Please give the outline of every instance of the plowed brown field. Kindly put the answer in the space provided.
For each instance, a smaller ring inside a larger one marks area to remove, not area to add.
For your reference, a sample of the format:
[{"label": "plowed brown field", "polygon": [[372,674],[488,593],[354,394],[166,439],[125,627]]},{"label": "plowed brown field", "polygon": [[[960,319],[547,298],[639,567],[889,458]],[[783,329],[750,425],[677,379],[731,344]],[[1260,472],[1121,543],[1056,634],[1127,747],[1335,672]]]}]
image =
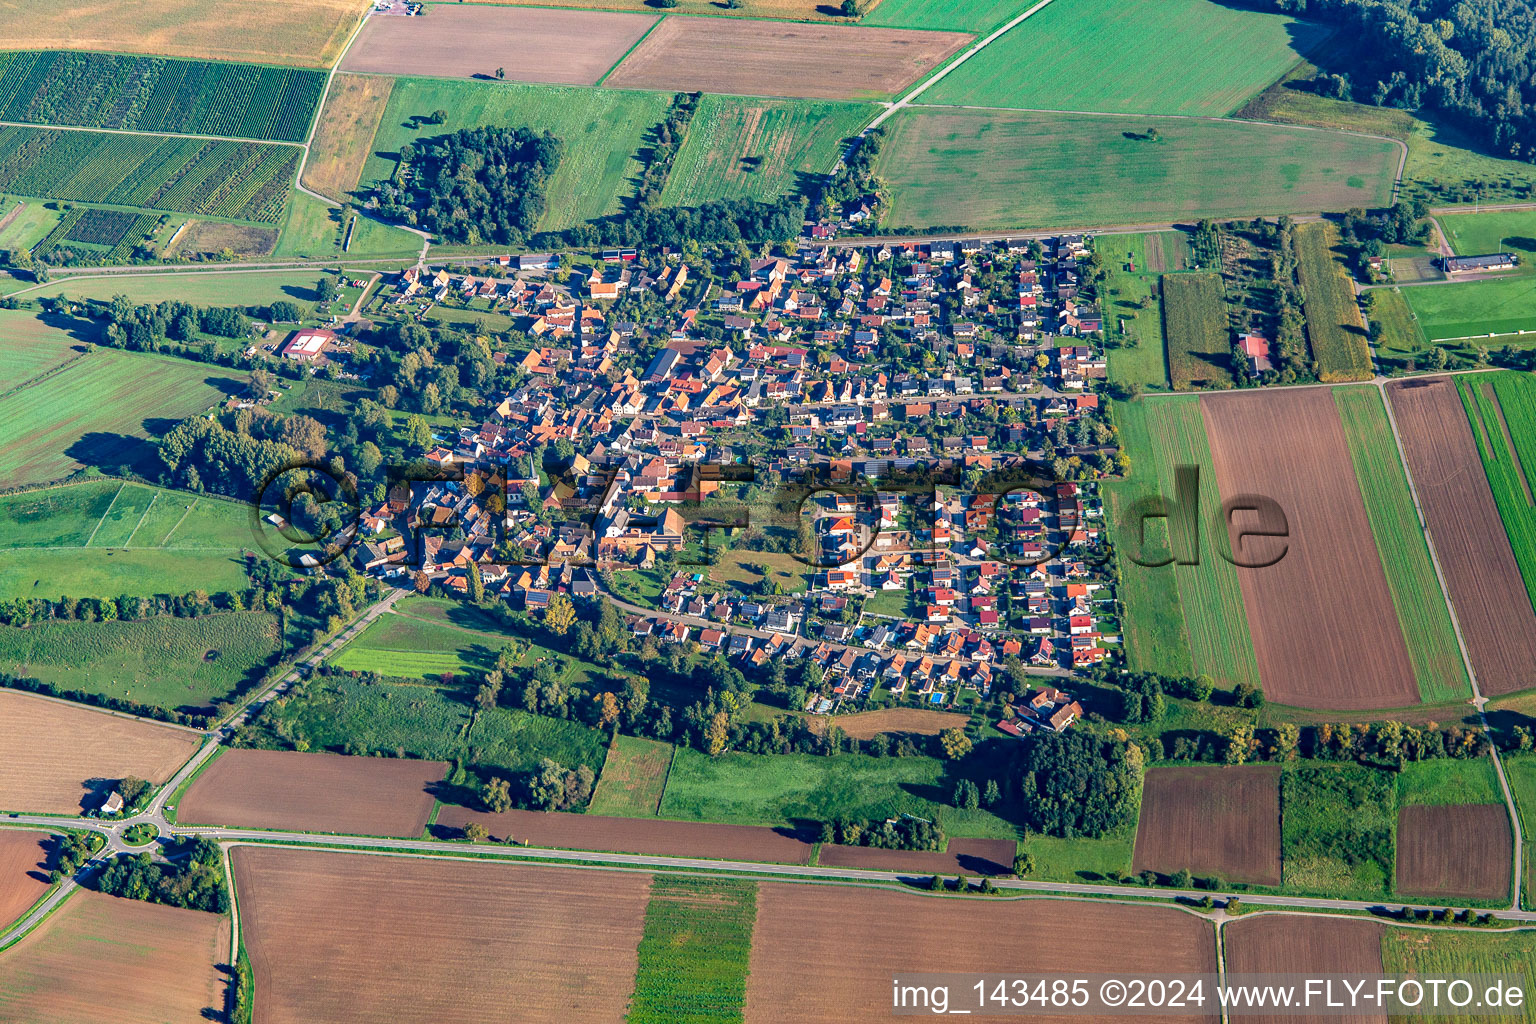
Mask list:
[{"label": "plowed brown field", "polygon": [[1408,806],[1399,810],[1396,867],[1396,890],[1403,895],[1489,899],[1507,899],[1511,888],[1512,840],[1506,808],[1499,804],[1471,805]]},{"label": "plowed brown field", "polygon": [[[781,1024],[785,1021],[858,1024],[889,1018],[892,976],[900,972],[1097,972],[1171,974],[1215,972],[1215,948],[1210,926],[1195,916],[1171,909],[1049,900],[997,903],[943,899],[905,892],[765,882],[759,886],[757,916],[747,986],[745,1024]],[[1157,1021],[1216,1021],[1217,1012],[1201,1015],[1137,1017]],[[1030,1014],[1031,1021],[1083,1021],[1088,1018]]]},{"label": "plowed brown field", "polygon": [[[1228,984],[1232,984],[1235,975],[1284,973],[1337,974],[1382,974],[1381,941],[1385,927],[1374,922],[1312,916],[1267,914],[1229,924],[1223,932]],[[1387,1024],[1387,1015],[1379,1012],[1337,1016],[1328,1015],[1329,1024]],[[1304,1017],[1244,1015],[1240,1018],[1245,1024],[1295,1024]],[[1260,984],[1273,984],[1273,979],[1254,979]]]},{"label": "plowed brown field", "polygon": [[1239,767],[1156,767],[1146,773],[1132,869],[1138,873],[1148,870],[1169,874],[1186,869],[1196,876],[1215,875],[1227,880],[1278,886],[1281,882],[1281,850],[1278,766],[1247,766]]},{"label": "plowed brown field", "polygon": [[699,91],[734,94],[836,99],[887,98],[929,72],[972,38],[962,33],[833,26],[782,22],[672,17],[655,28],[605,80],[604,85],[619,88]]},{"label": "plowed brown field", "polygon": [[44,895],[49,887],[46,871],[47,857],[47,844],[51,838],[50,834],[15,830],[0,830],[0,931],[18,918]]},{"label": "plowed brown field", "polygon": [[1003,874],[1011,872],[1016,843],[1004,840],[972,839],[950,839],[944,852],[900,850],[823,844],[818,855],[818,864],[876,870],[909,871],[915,874]]},{"label": "plowed brown field", "polygon": [[494,814],[446,804],[440,811],[436,824],[447,829],[461,829],[476,821],[485,826],[493,837],[544,847],[669,856],[808,864],[813,844],[784,830],[758,826],[746,826],[517,810]]},{"label": "plowed brown field", "polygon": [[950,728],[963,728],[969,722],[969,715],[915,708],[891,708],[833,717],[817,716],[808,719],[812,730],[822,734],[829,725],[835,725],[852,739],[867,740],[881,733],[908,733],[924,735],[936,735]]},{"label": "plowed brown field", "polygon": [[255,1024],[437,1024],[448,1021],[517,1021],[521,1024],[610,1024],[623,1019],[633,985],[649,887],[649,875],[237,846],[231,853],[244,935],[254,974]]},{"label": "plowed brown field", "polygon": [[428,17],[370,17],[343,60],[342,71],[494,80],[496,70],[503,67],[507,81],[593,86],[658,19],[653,15],[519,7],[457,6],[435,5]]},{"label": "plowed brown field", "polygon": [[418,838],[426,825],[435,800],[429,789],[444,779],[448,766],[442,762],[259,750],[227,750],[201,774],[184,795],[177,809],[178,821],[192,824]]},{"label": "plowed brown field", "polygon": [[[1290,536],[1284,556],[1271,566],[1237,569],[1263,688],[1268,699],[1284,704],[1339,710],[1403,707],[1419,703],[1417,684],[1333,400],[1326,388],[1204,397],[1201,402],[1220,494],[1226,502],[1248,494],[1272,498],[1285,512]],[[1268,538],[1249,539],[1242,548],[1234,535],[1231,550],[1253,562],[1273,555],[1276,541]],[[1240,513],[1234,517],[1233,535],[1254,517]],[[1201,551],[1202,557],[1222,557],[1213,551]]]},{"label": "plowed brown field", "polygon": [[112,782],[130,775],[162,783],[199,747],[200,735],[192,731],[118,716],[10,690],[0,690],[0,730],[4,735],[4,750],[0,757],[0,809],[77,815],[82,809],[93,809]]},{"label": "plowed brown field", "polygon": [[224,1019],[225,982],[217,967],[229,959],[228,917],[81,891],[70,896],[63,906],[17,944],[0,955],[0,1021],[57,1024],[157,1024]]},{"label": "plowed brown field", "polygon": [[1452,379],[1443,377],[1394,382],[1387,389],[1416,490],[1482,694],[1498,695],[1529,687],[1536,678],[1536,618],[1482,468],[1469,423]]}]

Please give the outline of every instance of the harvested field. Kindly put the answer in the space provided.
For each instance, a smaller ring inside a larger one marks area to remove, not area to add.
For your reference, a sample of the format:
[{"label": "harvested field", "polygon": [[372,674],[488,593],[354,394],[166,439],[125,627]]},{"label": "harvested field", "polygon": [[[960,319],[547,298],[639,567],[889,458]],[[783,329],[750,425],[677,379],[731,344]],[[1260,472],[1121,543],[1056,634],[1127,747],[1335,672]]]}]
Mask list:
[{"label": "harvested field", "polygon": [[76,814],[106,795],[105,786],[129,775],[163,783],[198,747],[201,735],[186,729],[122,717],[16,691],[0,690],[0,717],[6,736],[5,756],[0,759],[0,809],[46,813]]},{"label": "harvested field", "polygon": [[109,1018],[114,1024],[160,1024],[164,1022],[221,1019],[225,1005],[225,977],[216,966],[228,962],[228,917],[81,891],[71,896],[61,908],[13,947],[0,954],[0,1021],[46,1021],[50,1024],[95,1024]]},{"label": "harvested field", "polygon": [[[897,891],[766,883],[759,886],[756,928],[747,988],[745,1024],[778,1024],[783,1021],[815,1021],[819,1024],[862,1024],[877,1016],[872,1008],[890,1005],[891,976],[905,970],[976,973],[1018,970],[1020,951],[1026,949],[1030,972],[1215,973],[1215,949],[1208,923],[1173,909],[1048,900],[1004,903],[950,900]],[[1216,1021],[1217,1013],[1137,1018],[1162,1021]],[[1082,1017],[1030,1016],[1037,1021],[1082,1021]]]},{"label": "harvested field", "polygon": [[[1224,931],[1225,960],[1229,985],[1235,975],[1263,975],[1275,973],[1354,974],[1378,974],[1382,972],[1381,942],[1386,926],[1373,922],[1308,915],[1267,914],[1227,925]],[[1381,1012],[1328,1017],[1342,1024],[1386,1024],[1387,1016]],[[1302,1019],[1296,1016],[1264,1016],[1243,1014],[1244,1024],[1288,1024]],[[1270,979],[1256,979],[1262,984],[1273,983]]]},{"label": "harvested field", "polygon": [[1482,692],[1491,695],[1510,693],[1536,684],[1536,618],[1496,506],[1453,378],[1441,377],[1391,383],[1388,393],[1412,478]]},{"label": "harvested field", "polygon": [[179,822],[237,827],[404,837],[418,837],[425,827],[435,800],[430,790],[444,779],[449,765],[443,762],[260,750],[227,750],[195,780],[176,809]]},{"label": "harvested field", "polygon": [[683,857],[808,864],[813,847],[808,837],[797,837],[791,830],[754,826],[713,824],[654,819],[604,817],[599,815],[515,810],[499,813],[481,812],[446,804],[440,811],[436,826],[450,830],[461,830],[472,822],[482,823],[496,840],[510,838],[533,846]]},{"label": "harvested field", "polygon": [[53,837],[51,833],[13,830],[0,830],[0,931],[20,917],[48,891],[47,869],[48,855],[47,845]]},{"label": "harvested field", "polygon": [[892,708],[833,717],[817,716],[809,719],[810,728],[817,733],[824,732],[829,725],[835,725],[852,739],[868,740],[881,733],[905,733],[932,736],[952,728],[964,728],[969,721],[969,715],[916,708]]},{"label": "harvested field", "polygon": [[376,76],[339,74],[334,78],[313,139],[309,156],[304,169],[303,184],[340,202],[358,186],[394,84],[393,78]]},{"label": "harvested field", "polygon": [[[1207,397],[1201,399],[1219,491],[1227,499],[1260,494],[1276,501],[1287,517],[1288,539],[1279,542],[1263,537],[1244,541],[1237,532],[1254,518],[1237,515],[1232,529],[1231,552],[1255,565],[1284,555],[1267,567],[1237,569],[1264,690],[1270,701],[1333,710],[1405,707],[1419,702],[1417,682],[1360,493],[1336,406],[1326,390],[1313,390]],[[1347,593],[1338,589],[1339,580],[1350,581]]]},{"label": "harvested field", "polygon": [[176,236],[175,245],[167,248],[167,255],[220,254],[227,248],[233,256],[269,256],[276,246],[279,234],[277,229],[221,222],[192,220]]},{"label": "harvested field", "polygon": [[622,1020],[634,981],[649,884],[646,874],[603,874],[550,867],[438,861],[238,846],[231,854],[244,935],[254,975],[255,1024],[342,1024],[501,1020],[579,1024]]},{"label": "harvested field", "polygon": [[497,68],[504,68],[508,80],[573,85],[594,85],[658,20],[653,15],[581,11],[564,11],[538,8],[437,5],[429,17],[377,17],[368,19],[340,66],[343,71],[493,80]]},{"label": "harvested field", "polygon": [[[846,24],[847,19],[839,8],[822,0],[755,0],[732,9],[719,0],[678,0],[676,7],[668,9],[667,13],[795,20],[828,20]],[[647,0],[481,0],[487,3],[548,7],[653,12],[658,8]],[[883,0],[871,0],[864,7],[871,10]]]},{"label": "harvested field", "polygon": [[1396,891],[1401,895],[1492,900],[1503,900],[1509,898],[1512,860],[1512,838],[1507,810],[1503,804],[1463,804],[1459,805],[1409,806],[1399,809],[1396,866]]},{"label": "harvested field", "polygon": [[667,18],[611,72],[603,84],[617,88],[700,91],[735,94],[834,99],[877,99],[891,96],[935,68],[972,38],[966,34],[706,18]]},{"label": "harvested field", "polygon": [[919,851],[822,844],[817,861],[821,865],[895,871],[909,871],[915,874],[936,874],[951,875],[956,873],[993,875],[1011,873],[1017,843],[1004,840],[973,839],[950,839],[944,851]]},{"label": "harvested field", "polygon": [[1188,869],[1194,876],[1217,876],[1225,880],[1276,886],[1281,885],[1281,846],[1278,766],[1249,766],[1241,767],[1157,767],[1146,772],[1133,865],[1134,873],[1150,870],[1169,875]]}]

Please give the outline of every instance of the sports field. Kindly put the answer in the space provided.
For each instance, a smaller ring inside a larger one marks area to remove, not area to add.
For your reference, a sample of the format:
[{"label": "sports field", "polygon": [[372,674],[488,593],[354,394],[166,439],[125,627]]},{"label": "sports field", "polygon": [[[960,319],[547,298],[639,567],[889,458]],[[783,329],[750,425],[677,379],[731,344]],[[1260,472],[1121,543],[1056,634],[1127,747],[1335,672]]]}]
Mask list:
[{"label": "sports field", "polygon": [[[1252,124],[1020,112],[913,107],[893,116],[876,168],[893,190],[886,226],[962,225],[977,229],[1165,223],[1200,217],[1235,217],[1386,205],[1397,152],[1390,143],[1345,135]],[[1155,142],[1139,137],[1155,125],[1162,137]]]},{"label": "sports field", "polygon": [[[1126,235],[1101,239],[1095,244],[1110,274],[1106,286],[1108,293],[1103,311],[1106,318],[1107,355],[1109,379],[1122,384],[1138,384],[1148,389],[1161,390],[1168,386],[1167,359],[1159,278],[1166,265],[1167,249],[1176,247],[1183,238],[1170,232],[1145,235]],[[1149,261],[1154,258],[1157,264],[1154,268]]]},{"label": "sports field", "polygon": [[[550,131],[564,141],[564,154],[546,189],[547,209],[538,226],[542,230],[559,229],[619,211],[643,169],[636,155],[645,144],[648,131],[663,119],[670,98],[669,94],[566,87],[408,79],[396,80],[361,180],[365,187],[394,174],[398,149],[404,144],[480,125],[524,125],[536,131]],[[415,117],[428,115],[440,108],[450,113],[446,124],[413,126]]]},{"label": "sports field", "polygon": [[1355,295],[1343,264],[1335,255],[1340,246],[1337,229],[1328,221],[1296,225],[1293,236],[1299,280],[1303,290],[1307,333],[1313,355],[1318,364],[1320,378],[1324,383],[1367,379],[1373,374],[1366,332]]},{"label": "sports field", "polygon": [[1333,389],[1333,394],[1374,538],[1413,666],[1421,700],[1429,705],[1470,697],[1470,685],[1449,614],[1408,489],[1407,480],[1377,388],[1369,386]]},{"label": "sports field", "polygon": [[1074,0],[1050,5],[996,41],[924,95],[926,102],[1046,109],[1225,116],[1283,75],[1331,31],[1326,27],[1203,0]]},{"label": "sports field", "polygon": [[1521,258],[1520,273],[1536,273],[1536,210],[1520,210],[1477,213],[1460,213],[1436,218],[1457,255],[1475,255],[1499,252],[1512,252]]},{"label": "sports field", "polygon": [[813,100],[803,101],[708,95],[703,97],[661,196],[664,205],[691,206],[713,199],[746,197],[767,200],[802,189],[804,176],[824,174],[833,166],[847,138],[857,134],[873,117],[877,109],[867,104]]},{"label": "sports field", "polygon": [[[1403,292],[1426,336],[1432,341],[1493,335],[1513,335],[1523,331],[1536,331],[1536,275],[1518,275],[1513,277],[1406,288]],[[1486,342],[1491,348],[1515,339],[1493,337]]]},{"label": "sports field", "polygon": [[0,486],[13,487],[58,479],[89,465],[105,469],[142,465],[155,454],[145,439],[174,425],[177,420],[203,411],[244,388],[244,373],[168,357],[99,349],[65,369],[0,398]]}]

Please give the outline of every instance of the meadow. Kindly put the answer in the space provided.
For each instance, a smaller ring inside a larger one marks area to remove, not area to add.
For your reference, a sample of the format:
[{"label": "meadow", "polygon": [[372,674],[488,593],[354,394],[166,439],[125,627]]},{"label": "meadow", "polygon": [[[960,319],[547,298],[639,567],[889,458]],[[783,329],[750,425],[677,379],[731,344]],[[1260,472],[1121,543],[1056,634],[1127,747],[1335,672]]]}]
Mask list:
[{"label": "meadow", "polygon": [[156,617],[144,620],[103,622],[51,621],[23,628],[0,627],[0,669],[15,675],[36,677],[64,688],[123,698],[168,709],[203,708],[234,691],[252,670],[264,666],[277,651],[277,618],[266,612],[224,612],[196,618]]},{"label": "meadow", "polygon": [[174,60],[112,54],[49,51],[0,53],[0,121],[174,133],[217,135],[276,141],[303,142],[325,84],[322,72],[255,65]]},{"label": "meadow", "polygon": [[1168,388],[1167,359],[1159,276],[1163,267],[1153,268],[1148,261],[1148,249],[1161,258],[1166,244],[1175,243],[1178,237],[1167,232],[1151,235],[1124,235],[1101,239],[1096,246],[1110,271],[1106,284],[1108,300],[1103,311],[1106,318],[1106,337],[1113,346],[1107,349],[1109,379],[1122,384],[1138,384],[1147,389],[1162,390]]},{"label": "meadow", "polygon": [[1333,389],[1333,395],[1348,444],[1361,494],[1412,664],[1421,699],[1429,705],[1470,697],[1470,684],[1446,603],[1429,556],[1429,550],[1408,489],[1408,481],[1388,423],[1379,391],[1373,385]]},{"label": "meadow", "polygon": [[421,251],[422,239],[403,228],[364,217],[357,217],[349,249],[342,251],[346,230],[342,211],[304,193],[295,191],[291,198],[279,241],[272,255],[281,259],[334,259],[400,256],[404,265]]},{"label": "meadow", "polygon": [[1282,836],[1284,885],[1289,890],[1351,898],[1371,898],[1386,895],[1393,879],[1396,797],[1393,777],[1388,773],[1357,765],[1303,764],[1287,767],[1282,774]]},{"label": "meadow", "polygon": [[966,31],[984,35],[1033,6],[1032,0],[881,0],[860,20],[861,25],[917,29]]},{"label": "meadow", "polygon": [[[1514,335],[1523,332],[1536,331],[1536,278],[1529,275],[1404,288],[1404,294],[1424,333],[1432,341],[1465,338],[1479,340],[1484,336]],[[1487,344],[1494,347],[1502,342],[1496,337],[1489,337]]]},{"label": "meadow", "polygon": [[198,305],[236,306],[240,307],[265,306],[279,300],[291,301],[303,308],[312,308],[318,299],[317,284],[322,272],[319,267],[312,269],[268,271],[198,271],[113,274],[110,278],[96,277],[54,281],[27,294],[33,299],[66,295],[72,298],[90,298],[108,300],[119,294],[125,295],[137,304],[154,304],[166,301],[179,300]]},{"label": "meadow", "polygon": [[1397,784],[1398,801],[1401,806],[1477,804],[1503,804],[1503,795],[1490,757],[1470,759],[1442,759],[1406,763],[1398,775]]},{"label": "meadow", "polygon": [[1385,367],[1403,367],[1427,346],[1423,333],[1414,317],[1402,290],[1398,288],[1380,288],[1364,293],[1371,297],[1369,314],[1372,321],[1382,324],[1381,333],[1375,346],[1375,359]]},{"label": "meadow", "polygon": [[631,736],[615,735],[608,751],[598,784],[592,796],[588,809],[591,814],[630,817],[654,817],[659,809],[674,749],[670,744]]},{"label": "meadow", "polygon": [[395,79],[386,76],[339,74],[333,79],[322,117],[318,123],[304,171],[304,185],[340,201],[357,187],[373,141],[381,121]]},{"label": "meadow", "polygon": [[1334,382],[1368,379],[1372,374],[1371,358],[1358,303],[1345,268],[1334,253],[1339,241],[1337,229],[1329,221],[1296,225],[1293,236],[1299,280],[1303,291],[1307,334],[1322,382]]},{"label": "meadow", "polygon": [[281,215],[300,154],[299,148],[285,145],[23,127],[0,127],[0,190],[40,198],[187,213],[275,224]]},{"label": "meadow", "polygon": [[1222,280],[1216,273],[1165,275],[1161,280],[1161,308],[1170,375],[1175,390],[1230,386],[1233,349]]},{"label": "meadow", "polygon": [[631,1024],[705,1024],[742,1019],[756,910],[757,884],[750,881],[656,875],[652,880],[643,933],[638,946],[638,966],[627,1021]]},{"label": "meadow", "polygon": [[1536,387],[1528,374],[1508,370],[1494,375],[1457,378],[1463,405],[1467,410],[1483,467],[1528,594],[1536,605],[1536,499],[1532,499],[1536,484]]},{"label": "meadow", "polygon": [[938,822],[948,835],[963,837],[1016,838],[1016,826],[984,809],[967,811],[950,806],[955,780],[947,763],[928,757],[878,758],[866,755],[758,755],[732,752],[713,758],[693,750],[679,748],[676,753],[659,812],[662,818],[783,827],[805,820],[823,821],[838,816],[881,819],[909,812]]},{"label": "meadow", "polygon": [[24,202],[9,199],[0,206],[5,212],[0,215],[0,221],[8,221],[0,231],[0,249],[31,249],[52,231],[60,219],[61,211],[48,209],[48,205],[38,201]]},{"label": "meadow", "polygon": [[1011,30],[924,95],[928,102],[1060,110],[1225,116],[1286,73],[1332,31],[1325,26],[1200,0],[1166,0],[1126,3],[1115,0],[1078,0],[1070,4],[1052,4]]},{"label": "meadow", "polygon": [[[624,200],[630,197],[643,167],[636,156],[646,144],[649,130],[663,119],[670,94],[582,88],[404,78],[396,80],[361,177],[364,188],[393,176],[400,146],[465,128],[486,125],[526,126],[536,131],[550,131],[565,142],[562,158],[546,189],[547,208],[537,227],[542,230],[560,229],[620,211]],[[418,124],[414,119],[440,109],[448,111],[448,120],[442,125]]]},{"label": "meadow", "polygon": [[[893,116],[875,169],[891,186],[891,208],[884,221],[887,226],[961,225],[977,229],[1164,223],[1200,217],[1239,217],[1386,205],[1396,158],[1393,144],[1349,135],[1293,130],[1276,126],[1192,120],[1162,121],[1136,116],[1087,116],[1037,112],[948,109],[918,105]],[[1145,137],[1152,126],[1161,134],[1156,142]]]},{"label": "meadow", "polygon": [[1536,837],[1536,756],[1505,757],[1502,762],[1515,803],[1522,835],[1525,841],[1523,847],[1524,863],[1521,875],[1522,905],[1528,907],[1532,905],[1532,879],[1531,870],[1536,864],[1536,850],[1531,844],[1532,837]]},{"label": "meadow", "polygon": [[772,199],[802,190],[802,176],[824,174],[834,165],[847,138],[855,135],[872,119],[877,109],[867,104],[812,100],[778,100],[708,94],[702,98],[661,196],[664,206],[694,206],[713,199],[734,198]]}]

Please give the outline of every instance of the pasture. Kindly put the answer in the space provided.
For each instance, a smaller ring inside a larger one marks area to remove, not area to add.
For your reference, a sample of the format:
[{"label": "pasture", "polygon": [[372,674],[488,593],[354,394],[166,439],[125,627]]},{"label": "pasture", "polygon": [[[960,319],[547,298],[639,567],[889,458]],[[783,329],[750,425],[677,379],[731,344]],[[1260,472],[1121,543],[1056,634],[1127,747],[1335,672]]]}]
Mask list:
[{"label": "pasture", "polygon": [[[1270,701],[1298,706],[1343,710],[1404,707],[1419,701],[1418,686],[1352,465],[1338,455],[1349,449],[1334,401],[1325,389],[1205,395],[1201,400],[1217,487],[1223,495],[1265,495],[1279,505],[1288,531],[1284,540],[1242,536],[1240,519],[1230,530],[1230,545],[1222,548],[1247,564],[1237,570],[1265,694]],[[1347,614],[1343,613],[1337,581],[1348,580]]]},{"label": "pasture", "polygon": [[[887,226],[965,225],[969,228],[1000,230],[1172,222],[1204,217],[1245,217],[1386,205],[1397,152],[1390,143],[1344,135],[1234,122],[1164,121],[1134,116],[1103,117],[1034,112],[955,109],[919,106],[905,109],[887,122],[888,134],[875,168],[893,189]],[[1146,141],[1142,136],[1154,125],[1162,135],[1159,142]]]},{"label": "pasture", "polygon": [[277,654],[277,619],[272,613],[243,611],[217,613],[196,618],[157,617],[132,621],[93,622],[48,621],[23,628],[0,626],[0,670],[21,676],[32,676],[66,689],[119,697],[172,710],[208,708],[213,700],[230,695],[250,674],[257,673]]},{"label": "pasture", "polygon": [[1357,765],[1305,763],[1286,767],[1282,773],[1282,848],[1283,882],[1288,889],[1303,893],[1359,899],[1378,898],[1387,894],[1392,883],[1396,797],[1394,781],[1388,773]]},{"label": "pasture", "polygon": [[763,755],[728,753],[715,758],[681,747],[676,753],[659,814],[678,820],[785,826],[804,820],[825,821],[837,816],[882,819],[906,812],[937,821],[949,836],[1015,839],[1017,830],[1013,824],[984,809],[967,811],[949,805],[955,782],[947,763],[925,757],[879,758],[866,755]]},{"label": "pasture", "polygon": [[1536,388],[1528,374],[1510,371],[1482,377],[1458,379],[1463,405],[1467,410],[1485,473],[1528,594],[1536,601]]},{"label": "pasture", "polygon": [[1323,382],[1334,382],[1369,379],[1373,373],[1366,331],[1357,301],[1345,267],[1335,253],[1340,252],[1338,231],[1331,222],[1314,222],[1296,225],[1293,234],[1298,276],[1304,293],[1304,308],[1308,338]]},{"label": "pasture", "polygon": [[591,813],[542,812],[516,809],[498,813],[478,811],[447,803],[440,808],[435,828],[462,830],[473,821],[485,825],[491,837],[540,847],[633,853],[645,855],[802,864],[810,863],[814,837],[800,835],[794,829],[639,818],[607,817]]},{"label": "pasture", "polygon": [[1408,806],[1399,809],[1395,890],[1402,895],[1448,899],[1504,900],[1510,895],[1512,839],[1507,811],[1503,803],[1489,804],[1449,804]]},{"label": "pasture", "polygon": [[597,885],[589,872],[547,867],[371,856],[239,846],[230,852],[245,942],[254,975],[254,1001],[263,1024],[349,1024],[361,1020],[417,1022],[505,1017],[513,1006],[518,1020],[533,1024],[606,1024],[623,1018],[635,977],[650,880],[644,873],[605,874]]},{"label": "pasture", "polygon": [[1198,877],[1214,876],[1225,880],[1276,886],[1281,882],[1280,795],[1280,770],[1278,766],[1245,766],[1237,767],[1154,767],[1146,772],[1132,870],[1138,873],[1149,870],[1169,875],[1185,869]]},{"label": "pasture", "polygon": [[103,1007],[109,1007],[114,1024],[161,1024],[169,1020],[197,1021],[224,1012],[226,977],[218,967],[228,961],[230,923],[224,916],[81,891],[74,894],[41,925],[0,955],[0,1019],[12,1021],[48,1021],[52,1024],[92,1024],[101,1020]]},{"label": "pasture", "polygon": [[1333,396],[1353,464],[1359,489],[1413,668],[1420,698],[1427,705],[1468,698],[1470,684],[1446,603],[1429,556],[1429,550],[1412,501],[1404,468],[1388,423],[1380,393],[1372,386],[1333,389]]},{"label": "pasture", "polygon": [[1496,347],[1514,339],[1500,337],[1536,331],[1536,276],[1521,274],[1516,276],[1405,288],[1403,292],[1425,335],[1432,341],[1455,339],[1474,339],[1471,343]]},{"label": "pasture", "polygon": [[194,214],[264,223],[279,222],[301,151],[296,147],[276,144],[24,127],[0,127],[0,190],[25,196]]},{"label": "pasture", "polygon": [[[748,1024],[775,1024],[784,1020],[861,1024],[871,1019],[871,1006],[889,1006],[892,976],[913,969],[914,950],[901,936],[922,936],[920,957],[924,971],[978,973],[1017,970],[1019,950],[1027,949],[1031,972],[1215,973],[1215,947],[1208,922],[1170,908],[1120,905],[1089,901],[959,901],[885,889],[760,883],[744,1020]],[[1161,1017],[1165,1021],[1206,1021],[1206,1014]]]},{"label": "pasture", "polygon": [[712,95],[704,95],[662,193],[662,203],[671,206],[695,206],[710,200],[729,198],[769,200],[802,190],[804,176],[824,174],[835,163],[847,138],[855,135],[875,116],[876,108],[863,104],[822,101],[799,101]]},{"label": "pasture", "polygon": [[499,67],[513,81],[571,85],[594,85],[658,22],[654,14],[595,12],[532,7],[460,6],[441,4],[433,7],[429,18],[380,17],[368,19],[340,66],[342,71],[455,78],[485,78],[493,80]]},{"label": "pasture", "polygon": [[750,881],[660,876],[653,877],[644,928],[637,950],[638,967],[626,1022],[630,1024],[713,1024],[718,1021],[740,1020],[752,947],[757,885]]},{"label": "pasture", "polygon": [[704,18],[667,18],[654,28],[604,79],[604,86],[623,89],[647,89],[848,100],[884,99],[895,95],[943,63],[972,38],[962,33]]},{"label": "pasture", "polygon": [[1531,687],[1536,663],[1536,615],[1486,477],[1466,472],[1480,461],[1479,449],[1453,378],[1441,377],[1392,382],[1387,391],[1407,462],[1482,693],[1496,696]]},{"label": "pasture", "polygon": [[0,53],[0,121],[237,137],[302,143],[324,87],[325,76],[322,72],[243,64],[201,62],[109,54],[49,51]]},{"label": "pasture", "polygon": [[672,745],[636,737],[615,735],[607,754],[600,777],[589,804],[589,811],[595,815],[650,817],[657,815],[673,753]]},{"label": "pasture", "polygon": [[[546,188],[547,209],[537,228],[552,231],[618,212],[644,169],[636,158],[651,128],[662,120],[670,99],[666,94],[400,78],[394,85],[363,173],[364,187],[393,176],[400,146],[469,127],[484,125],[524,125],[536,131],[550,131],[565,142],[561,160]],[[449,111],[448,121],[441,125],[428,125],[417,120],[438,109]]]},{"label": "pasture", "polygon": [[114,781],[131,775],[157,783],[164,782],[199,747],[200,734],[185,729],[114,715],[10,690],[0,690],[0,712],[7,725],[7,755],[0,763],[0,809],[74,815],[105,797],[102,780]]},{"label": "pasture", "polygon": [[1222,281],[1219,274],[1200,273],[1195,274],[1167,275],[1161,278],[1162,327],[1167,340],[1168,371],[1174,390],[1230,386],[1234,356]]},{"label": "pasture", "polygon": [[1078,0],[1069,4],[1052,4],[1011,30],[924,95],[929,103],[1157,114],[1227,115],[1286,73],[1332,31],[1326,26],[1201,0]]},{"label": "pasture", "polygon": [[333,79],[322,117],[318,123],[304,170],[303,182],[307,187],[341,201],[358,186],[374,138],[381,123],[394,82],[391,78],[383,76],[339,74]]},{"label": "pasture", "polygon": [[4,929],[23,915],[48,892],[50,885],[47,880],[49,857],[49,845],[55,837],[52,833],[7,829],[0,831],[0,931]]},{"label": "pasture", "polygon": [[1161,390],[1168,388],[1168,354],[1165,339],[1160,282],[1160,271],[1177,268],[1167,266],[1167,250],[1180,243],[1181,237],[1167,232],[1143,235],[1126,235],[1097,241],[1097,248],[1109,273],[1105,308],[1108,370],[1110,380],[1127,385],[1138,384],[1147,389]]},{"label": "pasture", "polygon": [[181,797],[177,809],[178,822],[232,827],[419,838],[434,805],[433,789],[444,780],[449,767],[445,762],[340,756],[326,753],[234,749],[225,751],[201,773]]}]

